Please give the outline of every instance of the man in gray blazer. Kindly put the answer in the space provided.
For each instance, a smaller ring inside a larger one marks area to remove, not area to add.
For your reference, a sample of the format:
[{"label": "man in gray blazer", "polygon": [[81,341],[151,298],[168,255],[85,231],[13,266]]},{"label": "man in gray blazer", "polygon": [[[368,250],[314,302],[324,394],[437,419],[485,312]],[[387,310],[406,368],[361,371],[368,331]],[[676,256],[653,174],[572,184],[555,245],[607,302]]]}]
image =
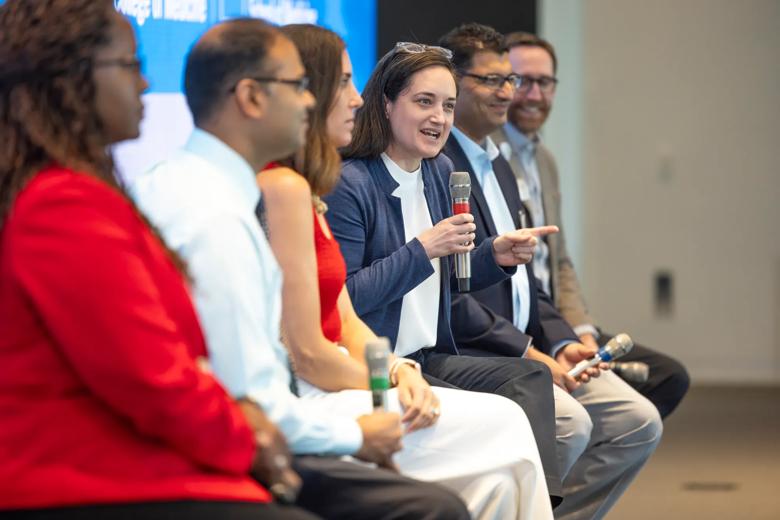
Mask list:
[{"label": "man in gray blazer", "polygon": [[[540,142],[538,133],[549,115],[555,94],[557,61],[554,49],[550,43],[532,34],[516,32],[505,36],[513,71],[522,77],[522,86],[516,91],[508,113],[508,122],[490,136],[510,164],[518,182],[521,198],[531,216],[533,226],[556,225],[562,230],[540,242],[534,260],[534,271],[542,286],[553,299],[558,309],[578,335],[583,344],[591,346],[608,341],[612,335],[598,330],[587,310],[574,267],[566,247],[564,230],[561,223],[559,179],[556,163],[550,151]],[[674,359],[640,345],[636,345],[621,361],[639,361],[649,364],[649,379],[645,383],[629,382],[658,408],[661,417],[665,417],[675,409],[688,389],[689,377],[684,367]]]}]

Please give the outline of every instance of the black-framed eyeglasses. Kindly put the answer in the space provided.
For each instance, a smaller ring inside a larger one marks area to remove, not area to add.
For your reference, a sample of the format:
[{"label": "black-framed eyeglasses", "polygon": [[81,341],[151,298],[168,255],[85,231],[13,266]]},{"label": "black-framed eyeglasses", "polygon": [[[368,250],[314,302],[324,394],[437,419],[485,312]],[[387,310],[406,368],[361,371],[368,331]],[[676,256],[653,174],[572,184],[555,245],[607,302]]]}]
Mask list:
[{"label": "black-framed eyeglasses", "polygon": [[522,82],[519,88],[520,93],[525,94],[531,91],[534,84],[538,85],[541,92],[545,94],[550,94],[555,88],[558,82],[557,78],[550,76],[539,76],[521,75]]},{"label": "black-framed eyeglasses", "polygon": [[503,87],[505,83],[509,83],[511,88],[514,90],[521,88],[523,80],[521,76],[513,73],[506,76],[503,76],[499,74],[492,74],[482,75],[465,72],[460,72],[460,75],[473,78],[482,84],[490,88],[498,90]]},{"label": "black-framed eyeglasses", "polygon": [[437,46],[433,46],[411,42],[396,42],[394,49],[397,52],[405,52],[414,54],[431,51],[436,52],[447,58],[445,59],[451,60],[453,56],[452,51],[443,47]]},{"label": "black-framed eyeglasses", "polygon": [[[294,87],[297,93],[301,94],[307,90],[311,80],[306,76],[296,79],[288,79],[268,77],[253,77],[241,78],[244,79],[251,79],[258,82],[263,82],[282,83]],[[237,88],[237,84],[230,89],[230,92],[234,92]]]},{"label": "black-framed eyeglasses", "polygon": [[134,72],[140,73],[143,69],[143,61],[137,57],[119,57],[121,58],[116,58],[96,60],[93,63],[93,67],[97,68],[114,66],[118,67],[131,69]]}]

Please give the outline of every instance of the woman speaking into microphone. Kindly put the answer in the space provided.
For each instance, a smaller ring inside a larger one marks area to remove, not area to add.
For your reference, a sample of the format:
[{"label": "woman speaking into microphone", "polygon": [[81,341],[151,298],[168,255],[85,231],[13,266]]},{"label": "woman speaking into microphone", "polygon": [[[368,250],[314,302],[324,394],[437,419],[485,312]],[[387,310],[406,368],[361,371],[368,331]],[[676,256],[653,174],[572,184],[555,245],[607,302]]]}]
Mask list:
[{"label": "woman speaking into microphone", "polygon": [[375,404],[401,414],[406,425],[402,448],[393,458],[401,474],[441,484],[458,492],[476,520],[551,518],[551,510],[540,461],[528,422],[520,409],[506,399],[449,388],[431,388],[408,359],[388,356],[387,347],[356,314],[345,286],[346,271],[344,259],[325,218],[339,209],[326,207],[320,200],[338,182],[341,164],[337,148],[349,145],[352,138],[354,112],[364,103],[353,84],[351,62],[343,41],[330,30],[310,25],[289,25],[281,29],[298,47],[316,102],[311,116],[305,145],[294,157],[259,172],[257,180],[263,194],[258,212],[269,237],[270,244],[284,272],[282,320],[286,345],[294,362],[300,397],[331,413],[358,417],[359,422],[371,420],[372,402],[368,387],[369,369],[375,369],[380,376],[391,358],[388,382],[379,385]]},{"label": "woman speaking into microphone", "polygon": [[[205,342],[190,297],[183,265],[149,226],[124,191],[116,175],[108,146],[138,136],[143,110],[141,95],[148,85],[141,74],[132,27],[115,9],[111,0],[9,0],[0,6],[0,317],[0,517],[40,519],[143,518],[313,519],[298,508],[279,506],[250,473],[272,487],[281,481],[277,461],[288,457],[285,440],[256,406],[231,399],[217,380],[201,369],[198,358],[207,356]],[[298,477],[286,474],[291,485]]]},{"label": "woman speaking into microphone", "polygon": [[[329,207],[326,217],[346,261],[348,291],[357,314],[377,335],[389,337],[395,354],[417,361],[430,381],[442,381],[462,389],[494,393],[509,398],[522,407],[528,417],[537,440],[554,447],[554,407],[549,370],[540,363],[524,359],[459,357],[450,322],[451,292],[457,281],[451,255],[470,253],[472,291],[483,288],[511,276],[518,265],[530,261],[536,242],[533,230],[519,230],[488,240],[475,249],[473,216],[467,213],[452,215],[448,185],[453,168],[451,160],[440,153],[452,127],[457,94],[454,69],[447,49],[406,42],[399,43],[378,62],[363,92],[364,105],[357,110],[353,140],[343,151],[345,160],[340,181],[325,199]],[[558,496],[561,480],[555,476],[558,463],[553,449],[542,460],[551,494]],[[555,231],[554,226],[540,231]],[[469,326],[459,322],[455,327]]]}]

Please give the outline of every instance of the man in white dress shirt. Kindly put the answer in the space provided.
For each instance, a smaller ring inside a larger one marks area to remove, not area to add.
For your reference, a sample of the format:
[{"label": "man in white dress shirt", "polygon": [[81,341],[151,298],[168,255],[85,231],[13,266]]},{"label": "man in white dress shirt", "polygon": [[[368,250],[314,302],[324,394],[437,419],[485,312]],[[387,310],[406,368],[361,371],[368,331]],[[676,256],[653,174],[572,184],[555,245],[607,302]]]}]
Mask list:
[{"label": "man in white dress shirt", "polygon": [[[401,427],[398,414],[378,413],[357,417],[327,413],[291,393],[286,351],[279,340],[281,272],[253,213],[260,197],[254,174],[272,160],[291,154],[303,143],[309,111],[314,102],[295,46],[275,28],[259,20],[237,19],[214,26],[198,41],[188,57],[185,91],[197,127],[182,150],[147,174],[136,177],[131,194],[186,262],[193,279],[193,294],[209,350],[210,367],[233,396],[255,401],[284,434],[294,454],[348,455],[386,466],[400,446]],[[307,456],[291,462],[304,481],[297,505],[324,517],[407,518],[468,518],[468,512],[457,496],[439,486],[408,479],[390,471],[369,468],[332,457]]]}]

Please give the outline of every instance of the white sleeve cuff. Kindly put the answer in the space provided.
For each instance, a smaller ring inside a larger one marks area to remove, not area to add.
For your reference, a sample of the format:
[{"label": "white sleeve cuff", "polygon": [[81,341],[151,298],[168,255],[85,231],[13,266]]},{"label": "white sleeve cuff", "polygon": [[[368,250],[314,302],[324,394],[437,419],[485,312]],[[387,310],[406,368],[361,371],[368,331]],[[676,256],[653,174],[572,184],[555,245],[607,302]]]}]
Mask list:
[{"label": "white sleeve cuff", "polygon": [[579,336],[586,334],[593,334],[594,338],[598,340],[600,335],[597,329],[594,325],[590,324],[583,324],[573,328],[574,332]]},{"label": "white sleeve cuff", "polygon": [[354,455],[359,451],[363,443],[363,438],[362,431],[356,420],[352,418],[333,418],[332,423],[332,444],[331,449],[327,450],[329,454],[338,455]]},{"label": "white sleeve cuff", "polygon": [[551,352],[550,357],[555,358],[557,354],[561,349],[570,344],[575,343],[575,341],[570,340],[566,339],[568,340],[563,340],[554,345],[551,349]]}]

